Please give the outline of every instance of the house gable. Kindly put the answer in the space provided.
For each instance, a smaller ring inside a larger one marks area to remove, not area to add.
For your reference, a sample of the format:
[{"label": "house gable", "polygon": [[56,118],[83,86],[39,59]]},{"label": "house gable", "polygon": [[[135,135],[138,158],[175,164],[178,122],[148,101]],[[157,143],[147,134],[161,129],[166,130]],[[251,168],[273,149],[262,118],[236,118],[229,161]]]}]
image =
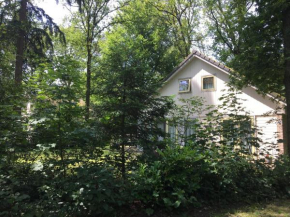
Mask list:
[{"label": "house gable", "polygon": [[[164,84],[159,90],[159,94],[162,96],[174,96],[175,104],[183,104],[179,100],[180,98],[187,99],[195,96],[204,97],[206,105],[219,105],[222,103],[219,98],[226,94],[229,88],[226,84],[230,81],[229,77],[231,69],[203,55],[196,51],[195,51],[187,57],[177,68],[164,79]],[[285,103],[275,100],[273,96],[269,94],[265,96],[258,94],[256,88],[252,86],[249,86],[242,89],[242,93],[238,95],[238,98],[243,99],[242,105],[252,118],[257,127],[262,130],[262,135],[258,135],[262,142],[261,143],[261,147],[266,147],[270,144],[276,144],[280,154],[284,153],[286,147],[283,140],[286,139],[284,119],[284,109]],[[214,76],[215,87],[205,91],[202,88],[202,78],[207,76]],[[179,81],[186,81],[190,81],[191,86],[189,91],[180,91],[179,86]],[[276,148],[272,149],[270,154],[276,157],[278,153]],[[266,116],[264,114],[272,114],[274,115]],[[277,108],[281,109],[277,112]],[[276,116],[275,113],[280,113]]]},{"label": "house gable", "polygon": [[[175,96],[175,100],[178,105],[180,103],[178,98],[189,98],[195,96],[203,97],[208,105],[219,105],[220,103],[219,98],[227,92],[222,91],[228,89],[227,84],[229,81],[229,74],[231,70],[225,66],[217,62],[212,60],[197,52],[194,52],[180,64],[165,80],[164,85],[160,88],[159,92],[161,96]],[[242,93],[239,97],[246,100],[243,104],[247,111],[249,111],[251,115],[262,115],[270,112],[274,112],[278,106],[282,106],[282,104],[272,100],[270,95],[263,96],[257,93],[254,87],[247,87],[242,89]],[[214,76],[215,80],[215,91],[206,91],[202,90],[202,78],[206,76]],[[189,92],[179,93],[179,79],[190,79],[191,84],[191,88]]]}]

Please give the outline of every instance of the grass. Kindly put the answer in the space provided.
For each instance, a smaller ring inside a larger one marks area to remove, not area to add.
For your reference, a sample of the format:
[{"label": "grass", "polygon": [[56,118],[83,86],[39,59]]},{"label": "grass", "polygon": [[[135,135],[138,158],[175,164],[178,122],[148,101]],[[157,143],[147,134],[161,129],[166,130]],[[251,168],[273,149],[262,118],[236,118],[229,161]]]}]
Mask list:
[{"label": "grass", "polygon": [[[227,206],[219,207],[220,206],[212,207],[205,207],[201,209],[191,209],[185,212],[175,213],[171,213],[160,211],[155,212],[151,217],[290,217],[290,199],[281,199],[269,202],[255,203],[249,205],[239,204],[235,204]],[[149,217],[145,214],[140,214],[138,215],[125,215],[123,216],[138,217]]]},{"label": "grass", "polygon": [[240,209],[234,210],[233,211],[233,212],[224,213],[223,215],[217,216],[216,217],[226,216],[233,217],[290,217],[290,200],[279,200],[266,204],[257,204],[245,207]]},{"label": "grass", "polygon": [[190,217],[196,216],[199,217],[290,217],[290,199],[283,199],[285,200],[280,199],[275,201],[270,202],[258,203],[250,205],[243,205],[231,207],[227,207],[220,209],[215,208],[215,209],[202,210],[196,211],[193,213],[188,213],[187,216]]}]

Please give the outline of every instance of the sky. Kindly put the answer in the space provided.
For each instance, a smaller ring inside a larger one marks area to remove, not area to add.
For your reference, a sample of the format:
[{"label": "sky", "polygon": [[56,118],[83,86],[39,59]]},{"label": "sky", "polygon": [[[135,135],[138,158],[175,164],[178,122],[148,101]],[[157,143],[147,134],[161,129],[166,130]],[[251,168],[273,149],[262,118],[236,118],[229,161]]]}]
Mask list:
[{"label": "sky", "polygon": [[60,0],[58,5],[57,3],[56,5],[56,0],[34,0],[34,5],[35,5],[43,9],[49,16],[53,18],[54,22],[58,24],[61,24],[64,17],[69,15],[71,13],[62,5],[62,1]]}]

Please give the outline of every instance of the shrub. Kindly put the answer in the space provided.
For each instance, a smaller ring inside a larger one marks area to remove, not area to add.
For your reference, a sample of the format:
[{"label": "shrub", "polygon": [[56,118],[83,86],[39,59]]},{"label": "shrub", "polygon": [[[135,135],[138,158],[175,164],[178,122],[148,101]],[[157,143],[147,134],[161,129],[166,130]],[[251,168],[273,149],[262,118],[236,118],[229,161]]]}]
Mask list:
[{"label": "shrub", "polygon": [[14,168],[10,168],[10,174],[5,175],[1,174],[0,179],[0,210],[0,216],[34,216],[115,216],[117,212],[125,206],[129,206],[130,202],[130,197],[129,186],[121,179],[115,178],[113,170],[103,165],[90,165],[73,169],[73,173],[64,177],[62,173],[58,171],[53,167],[47,168],[45,165],[42,170],[34,171],[28,168],[25,175]]},{"label": "shrub", "polygon": [[83,166],[75,169],[73,174],[69,176],[56,178],[51,183],[47,183],[40,187],[41,199],[40,206],[47,215],[48,216],[115,216],[118,210],[124,206],[129,204],[130,196],[127,191],[126,183],[121,179],[116,178],[114,175],[113,170],[105,166],[94,165],[92,166]]},{"label": "shrub", "polygon": [[290,197],[290,158],[287,156],[280,156],[280,158],[276,160],[274,164],[273,177],[273,185],[276,191],[279,195],[288,195],[286,196]]},{"label": "shrub", "polygon": [[201,179],[200,175],[200,171],[203,171],[204,161],[204,156],[196,151],[188,147],[179,147],[168,148],[163,151],[158,151],[161,156],[160,161],[155,161],[150,165],[146,164],[142,164],[139,169],[134,175],[135,187],[135,196],[136,200],[140,200],[147,208],[154,209],[157,207],[169,210],[173,208],[184,207],[190,204],[197,204],[195,193],[200,187],[200,183]]},{"label": "shrub", "polygon": [[202,174],[202,184],[198,193],[198,199],[203,203],[207,203],[214,204],[240,202],[258,201],[275,196],[275,193],[272,188],[270,175],[271,169],[256,161],[248,159],[246,156],[242,156],[237,153],[228,154],[221,156],[218,154],[218,150],[213,150],[207,153],[209,154],[205,157],[209,167]]}]

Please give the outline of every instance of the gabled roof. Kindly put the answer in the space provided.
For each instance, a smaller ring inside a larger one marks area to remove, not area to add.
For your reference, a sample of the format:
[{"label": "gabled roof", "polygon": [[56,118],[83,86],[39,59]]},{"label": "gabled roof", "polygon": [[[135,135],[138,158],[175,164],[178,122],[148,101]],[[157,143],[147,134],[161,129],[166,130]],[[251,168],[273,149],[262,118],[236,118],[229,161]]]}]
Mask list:
[{"label": "gabled roof", "polygon": [[[163,85],[169,80],[176,74],[184,67],[194,58],[197,58],[219,69],[227,74],[230,74],[233,70],[223,64],[216,61],[197,51],[198,50],[193,50],[193,52],[186,57],[169,75],[165,77],[163,81]],[[272,99],[285,105],[286,105],[283,98],[282,99],[276,96],[278,94],[272,93],[270,94],[264,94],[266,95]],[[248,86],[251,87],[257,91],[259,89],[254,86],[250,85]]]},{"label": "gabled roof", "polygon": [[164,82],[169,80],[172,77],[182,68],[190,62],[190,60],[194,58],[195,57],[204,61],[220,69],[228,74],[231,72],[231,69],[221,63],[218,62],[210,58],[199,52],[195,50],[193,50],[193,52],[184,59],[169,75],[163,80]]}]

